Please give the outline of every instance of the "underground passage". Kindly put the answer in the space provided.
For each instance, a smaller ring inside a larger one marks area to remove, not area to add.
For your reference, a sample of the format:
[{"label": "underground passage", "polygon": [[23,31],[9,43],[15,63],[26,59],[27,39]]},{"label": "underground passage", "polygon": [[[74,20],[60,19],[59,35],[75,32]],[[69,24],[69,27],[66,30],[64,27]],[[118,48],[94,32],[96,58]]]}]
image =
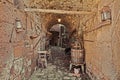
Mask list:
[{"label": "underground passage", "polygon": [[120,0],[0,0],[0,80],[120,80],[120,26],[119,28],[120,22]]}]

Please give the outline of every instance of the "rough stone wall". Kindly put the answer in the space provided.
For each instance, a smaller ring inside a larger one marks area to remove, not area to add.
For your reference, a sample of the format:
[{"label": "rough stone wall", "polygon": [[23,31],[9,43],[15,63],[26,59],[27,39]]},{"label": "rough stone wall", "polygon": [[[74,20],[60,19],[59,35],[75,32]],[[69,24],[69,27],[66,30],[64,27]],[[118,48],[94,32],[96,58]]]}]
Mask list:
[{"label": "rough stone wall", "polygon": [[[102,27],[93,31],[89,32],[84,34],[84,39],[88,40],[92,40],[90,41],[85,41],[85,43],[86,55],[87,71],[90,76],[92,79],[93,80],[119,80],[120,78],[120,53],[119,55],[120,49],[119,50],[120,44],[120,27],[119,29],[120,21],[120,6],[120,0],[101,0],[98,6],[98,12],[96,16],[97,18],[96,22],[93,20],[89,20],[87,26],[86,24],[87,28],[88,26],[87,31],[89,31],[94,28],[100,26],[100,24],[103,24],[103,22],[101,22],[100,13],[99,11],[101,10],[103,6],[110,6],[112,14],[112,23],[106,22],[105,21],[106,25],[102,25]],[[92,26],[89,24],[93,24]],[[97,23],[98,25],[95,24]]]},{"label": "rough stone wall", "polygon": [[[13,3],[13,0],[0,0],[0,80],[27,80],[32,73],[35,69],[36,65],[37,53],[38,47],[43,47],[39,45],[36,45],[40,37],[42,37],[44,34],[44,32],[40,32],[35,30],[36,26],[39,26],[42,30],[40,23],[39,24],[40,17],[34,13],[25,13],[23,10],[19,9],[16,8]],[[23,27],[22,31],[18,33],[15,28],[16,27],[15,22],[15,20],[16,18],[21,20],[22,26]],[[30,40],[30,36],[35,34],[37,32],[40,36],[37,38],[32,40],[31,38]],[[42,41],[38,42],[41,43],[41,42]],[[43,43],[42,45],[44,45]],[[39,34],[40,33],[42,34]]]}]

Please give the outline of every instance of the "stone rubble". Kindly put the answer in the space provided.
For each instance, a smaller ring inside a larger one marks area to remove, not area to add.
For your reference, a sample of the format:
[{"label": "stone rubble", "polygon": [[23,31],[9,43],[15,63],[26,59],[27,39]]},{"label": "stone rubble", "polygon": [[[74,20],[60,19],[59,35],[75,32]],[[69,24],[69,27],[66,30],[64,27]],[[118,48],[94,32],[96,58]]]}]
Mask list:
[{"label": "stone rubble", "polygon": [[49,62],[47,68],[40,68],[34,72],[30,79],[28,80],[90,80],[88,76],[87,77],[85,73],[85,75],[81,75],[80,77],[73,76],[73,73],[72,73],[66,68],[65,63],[64,64],[62,59],[65,57],[61,56],[64,54],[61,54],[65,52],[61,52],[63,51],[56,49],[58,48],[54,48],[53,51],[57,53],[56,54],[55,56],[53,55],[52,55],[54,59],[52,62]]},{"label": "stone rubble", "polygon": [[[58,70],[56,69],[57,67],[55,65],[48,64],[48,67],[47,68],[44,68],[44,69],[40,68],[38,70],[34,72],[30,79],[29,80],[82,80],[82,78],[81,77],[75,77],[75,76],[72,76],[72,73],[66,72],[59,69]],[[55,68],[56,67],[56,68]]]}]

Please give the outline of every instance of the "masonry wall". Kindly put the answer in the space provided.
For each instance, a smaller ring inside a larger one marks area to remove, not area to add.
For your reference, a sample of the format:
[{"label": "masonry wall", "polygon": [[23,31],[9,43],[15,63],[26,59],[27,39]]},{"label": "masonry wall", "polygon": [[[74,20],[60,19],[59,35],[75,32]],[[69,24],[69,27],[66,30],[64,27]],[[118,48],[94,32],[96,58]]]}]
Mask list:
[{"label": "masonry wall", "polygon": [[[36,63],[37,55],[37,50],[41,48],[45,44],[41,44],[42,40],[42,37],[45,36],[45,33],[40,30],[36,31],[37,25],[41,30],[40,17],[35,13],[27,13],[22,10],[22,9],[23,8],[19,9],[13,5],[13,0],[0,0],[0,80],[27,80],[29,77],[33,72],[36,68],[37,64]],[[15,20],[17,19],[21,20],[22,26],[22,31],[18,32],[17,33],[15,26],[16,28]],[[38,38],[32,39],[30,39],[30,36],[33,36],[37,34],[39,34]],[[21,4],[23,5],[23,3]],[[23,7],[25,6],[21,6]]]},{"label": "masonry wall", "polygon": [[[88,28],[86,29],[87,33],[84,34],[84,39],[87,40],[91,40],[89,41],[85,41],[85,42],[86,56],[87,72],[93,80],[119,80],[120,78],[120,53],[119,55],[120,49],[120,31],[120,27],[119,29],[120,21],[120,6],[120,0],[101,0],[98,6],[98,11],[97,15],[92,18],[92,19],[88,21],[87,26]],[[102,22],[101,20],[100,11],[103,7],[104,6],[109,6],[111,9],[112,14],[112,18],[111,22],[107,21],[108,22]],[[94,28],[101,26],[100,28],[96,29]],[[91,30],[94,29],[96,30]],[[97,22],[97,26],[96,24]]]}]

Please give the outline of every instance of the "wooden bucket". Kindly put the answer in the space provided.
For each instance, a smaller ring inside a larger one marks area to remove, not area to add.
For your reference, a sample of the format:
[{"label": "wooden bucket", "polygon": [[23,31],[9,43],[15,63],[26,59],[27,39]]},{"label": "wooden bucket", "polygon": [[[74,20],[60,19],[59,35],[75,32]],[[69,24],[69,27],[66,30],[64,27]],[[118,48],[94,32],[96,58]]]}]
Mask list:
[{"label": "wooden bucket", "polygon": [[84,59],[83,50],[77,49],[71,49],[71,62],[75,65],[83,64],[84,63]]}]

